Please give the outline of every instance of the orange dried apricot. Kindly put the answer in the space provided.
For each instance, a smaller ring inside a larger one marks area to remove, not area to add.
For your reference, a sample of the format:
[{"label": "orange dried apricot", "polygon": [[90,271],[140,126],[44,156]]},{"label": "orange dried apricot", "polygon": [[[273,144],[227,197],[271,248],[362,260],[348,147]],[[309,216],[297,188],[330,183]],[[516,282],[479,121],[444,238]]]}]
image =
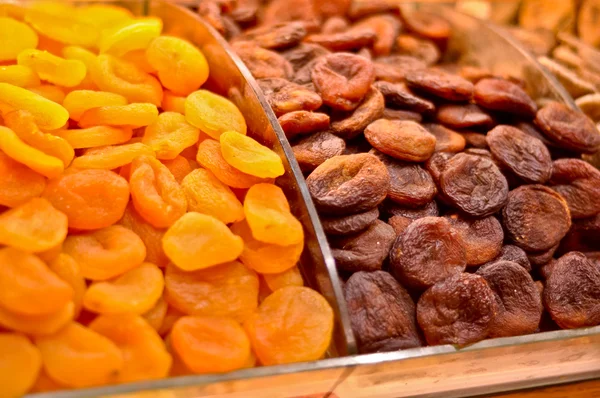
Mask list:
[{"label": "orange dried apricot", "polygon": [[14,131],[17,136],[26,144],[41,151],[47,155],[60,159],[66,168],[70,164],[74,157],[74,150],[67,141],[60,137],[47,133],[42,132],[36,124],[33,116],[28,111],[17,110],[4,115],[5,125],[9,128]]},{"label": "orange dried apricot", "polygon": [[305,287],[290,286],[278,289],[263,301],[256,312],[250,316],[243,325],[250,339],[254,351],[262,365],[273,365],[316,360],[322,358],[330,344],[333,328],[333,311],[327,301],[320,294],[313,290]]},{"label": "orange dried apricot", "polygon": [[261,178],[275,178],[284,174],[284,168],[281,158],[274,152],[270,149],[260,144],[253,139],[242,134],[232,131],[228,131],[220,135],[221,152],[224,158],[230,165],[243,172]]},{"label": "orange dried apricot", "polygon": [[175,351],[190,370],[197,374],[210,373],[222,373],[244,368],[251,355],[250,343],[248,337],[239,323],[232,319],[222,317],[186,316],[181,318],[174,324],[171,335],[171,343]]},{"label": "orange dried apricot", "polygon": [[41,355],[39,351],[24,335],[15,333],[0,333],[0,396],[8,398],[24,396],[35,383],[42,366]]},{"label": "orange dried apricot", "polygon": [[145,144],[151,147],[156,153],[157,159],[173,159],[181,153],[184,149],[193,145],[198,141],[200,134],[199,130],[187,123],[185,117],[181,114],[173,112],[162,112],[154,122],[146,127],[142,141]]},{"label": "orange dried apricot", "polygon": [[162,295],[164,284],[163,275],[159,268],[155,265],[150,263],[145,263],[124,273],[115,279],[110,281],[96,282],[90,285],[85,293],[83,301],[83,306],[90,311],[102,314],[121,314],[125,313],[138,314],[142,314],[151,309]]},{"label": "orange dried apricot", "polygon": [[124,359],[123,367],[118,374],[117,381],[121,383],[157,379],[166,377],[172,364],[172,359],[158,333],[140,316],[131,314],[124,314],[120,315],[101,315],[89,324],[89,329],[111,340],[120,350]]},{"label": "orange dried apricot", "polygon": [[99,49],[101,53],[109,53],[118,56],[122,56],[127,53],[134,50],[147,48],[153,39],[159,36],[162,30],[162,20],[154,17],[140,17],[133,19],[125,19],[102,31],[100,35],[100,39],[98,43]]},{"label": "orange dried apricot", "polygon": [[48,262],[48,265],[51,271],[55,273],[58,277],[67,283],[73,290],[73,295],[72,299],[74,306],[74,318],[77,318],[82,308],[83,297],[87,287],[83,274],[80,267],[70,255],[63,253],[59,253],[56,257]]},{"label": "orange dried apricot", "polygon": [[16,331],[35,336],[40,335],[50,335],[55,333],[73,320],[74,314],[74,306],[73,302],[69,302],[62,308],[54,313],[32,316],[17,314],[6,309],[0,305],[0,325],[10,330]]},{"label": "orange dried apricot", "polygon": [[67,215],[69,227],[82,230],[95,229],[107,227],[118,221],[122,216],[129,199],[129,186],[125,179],[108,170],[73,170],[56,179],[49,181],[43,196],[50,201],[55,208]]},{"label": "orange dried apricot", "polygon": [[233,102],[224,97],[206,90],[198,90],[188,95],[185,102],[185,116],[188,122],[213,138],[218,139],[221,134],[227,131],[235,131],[241,134],[246,134],[247,128],[245,120],[241,112]]},{"label": "orange dried apricot", "polygon": [[149,74],[156,74],[157,71],[149,63],[146,56],[146,49],[137,49],[139,50],[134,50],[127,53],[120,58],[135,65],[145,72]]},{"label": "orange dried apricot", "polygon": [[188,204],[188,210],[212,216],[227,224],[242,220],[244,216],[243,206],[229,187],[221,182],[209,171],[205,169],[199,168],[188,174],[183,180],[181,185],[185,193]]},{"label": "orange dried apricot", "polygon": [[141,217],[136,211],[131,202],[127,207],[119,224],[133,231],[141,238],[147,249],[145,261],[158,265],[160,267],[165,267],[169,261],[162,248],[162,240],[165,230],[155,228]]},{"label": "orange dried apricot", "polygon": [[119,59],[108,54],[101,54],[96,59],[90,70],[90,74],[94,83],[102,90],[120,94],[127,98],[130,103],[142,103],[147,102],[157,106],[161,105],[163,92],[162,87],[156,78],[148,74],[132,63]]},{"label": "orange dried apricot", "polygon": [[44,251],[38,252],[36,254],[40,259],[47,263],[57,258],[62,252],[63,241],[60,242],[60,243]]},{"label": "orange dried apricot", "polygon": [[169,160],[165,159],[160,161],[171,171],[177,182],[181,184],[183,180],[193,169],[188,160],[182,156],[178,155],[173,159]]},{"label": "orange dried apricot", "polygon": [[127,99],[121,95],[109,92],[86,90],[75,90],[67,94],[62,103],[64,108],[69,112],[69,118],[76,121],[80,121],[81,117],[85,111],[94,108],[106,106],[114,106],[127,105]]},{"label": "orange dried apricot", "polygon": [[27,166],[36,172],[50,178],[58,177],[64,170],[64,165],[62,161],[56,157],[50,156],[39,150],[25,143],[10,129],[6,127],[0,126],[0,149],[7,155],[18,162]]},{"label": "orange dried apricot", "polygon": [[176,112],[181,114],[185,114],[185,104],[186,96],[179,96],[165,89],[163,97],[161,108],[166,112]]},{"label": "orange dried apricot", "polygon": [[52,248],[64,241],[67,235],[68,229],[68,220],[66,215],[55,209],[49,201],[43,198],[33,198],[27,202],[6,211],[0,215],[0,243],[9,246],[29,252],[41,252]]},{"label": "orange dried apricot", "polygon": [[116,345],[112,341],[98,333],[75,322],[71,322],[57,333],[50,336],[38,337],[34,341],[40,351],[45,370],[51,378],[62,384],[71,387],[87,387],[101,385],[116,381],[124,366],[124,356]]},{"label": "orange dried apricot", "polygon": [[6,83],[0,83],[0,113],[5,114],[13,110],[24,110],[29,112],[34,118],[36,124],[40,129],[53,130],[60,128],[65,125],[69,118],[68,111],[60,105],[26,89]]},{"label": "orange dried apricot", "polygon": [[68,236],[64,243],[63,250],[68,254],[78,263],[85,278],[92,280],[106,280],[119,276],[141,264],[146,256],[146,249],[141,239],[132,231],[120,225],[113,225],[105,228],[84,234]]},{"label": "orange dried apricot", "polygon": [[[10,65],[6,66],[0,66],[0,82],[11,84],[20,87],[26,87],[28,88],[40,85],[40,80],[36,73],[35,73],[33,69],[27,66],[19,65]],[[0,20],[2,19],[0,16]]]},{"label": "orange dried apricot", "polygon": [[287,246],[265,243],[255,239],[246,221],[242,221],[231,225],[232,232],[242,238],[244,242],[244,248],[240,257],[240,261],[250,268],[262,274],[275,274],[283,272],[295,266],[299,260],[303,250],[303,241]]},{"label": "orange dried apricot", "polygon": [[163,249],[169,259],[177,266],[183,270],[191,271],[210,267],[237,259],[243,250],[243,242],[241,238],[233,234],[223,222],[214,217],[194,212],[188,212],[180,218],[168,229],[163,238]]},{"label": "orange dried apricot", "polygon": [[48,52],[35,49],[27,49],[18,54],[17,60],[19,65],[27,66],[31,68],[36,72],[40,79],[64,87],[74,87],[81,83],[86,75],[87,69],[84,63],[78,60],[67,60],[52,54]]},{"label": "orange dried apricot", "polygon": [[65,98],[65,94],[62,89],[56,86],[49,84],[44,84],[33,87],[29,87],[28,90],[43,97],[58,104],[62,104]]},{"label": "orange dried apricot", "polygon": [[205,83],[209,75],[209,69],[208,64],[204,56],[200,50],[192,44],[187,41],[180,38],[168,36],[161,36],[156,38],[151,42],[146,50],[146,55],[148,62],[158,73],[159,79],[164,87],[177,94],[185,96],[197,89]]},{"label": "orange dried apricot", "polygon": [[142,313],[143,318],[147,321],[150,326],[158,332],[163,324],[165,317],[167,313],[168,305],[162,295],[152,308],[143,314]]},{"label": "orange dried apricot", "polygon": [[82,82],[75,88],[82,90],[96,90],[97,88],[96,84],[94,83],[92,79],[90,70],[93,66],[95,62],[96,58],[96,54],[82,47],[76,46],[66,46],[61,49],[61,53],[62,57],[68,60],[78,60],[84,63],[86,67],[87,71],[86,75]]},{"label": "orange dried apricot", "polygon": [[64,390],[68,387],[62,385],[51,379],[43,369],[39,373],[37,378],[34,384],[29,391],[31,393],[37,393],[57,391]]},{"label": "orange dried apricot", "polygon": [[118,126],[124,126],[133,128],[137,128],[147,126],[153,123],[158,118],[158,109],[153,104],[145,103],[133,103],[126,105],[111,105],[98,107],[87,110],[81,116],[78,124],[82,127],[89,127],[101,125]]},{"label": "orange dried apricot", "polygon": [[0,250],[0,305],[7,310],[15,313],[27,315],[46,315],[57,311],[70,302],[73,296],[73,289],[55,274],[35,255],[12,248],[7,247]]},{"label": "orange dried apricot", "polygon": [[92,148],[120,144],[128,142],[132,138],[133,132],[131,128],[122,127],[100,126],[97,126],[81,129],[57,130],[56,134],[67,141],[73,149],[86,148]]},{"label": "orange dried apricot", "polygon": [[187,203],[184,191],[166,166],[156,159],[148,156],[140,156],[133,160],[131,167],[130,185],[132,202],[139,215],[156,228],[165,228],[170,226],[178,219],[185,214],[187,207]]},{"label": "orange dried apricot", "polygon": [[272,184],[261,183],[251,187],[246,194],[244,201],[244,212],[254,238],[262,242],[270,243],[285,246],[303,242],[304,235],[301,223],[291,214],[289,204],[282,190],[278,187]]},{"label": "orange dried apricot", "polygon": [[74,159],[72,163],[72,167],[82,169],[108,169],[112,170],[131,163],[136,158],[140,156],[147,156],[154,157],[154,153],[151,148],[144,144],[140,143],[127,143],[129,144],[107,146],[88,149],[85,154]]},{"label": "orange dried apricot", "polygon": [[263,277],[268,287],[271,291],[275,291],[282,288],[290,286],[304,286],[303,278],[297,266],[295,266],[283,272],[275,274],[264,274]]},{"label": "orange dried apricot", "polygon": [[169,305],[168,305],[166,313],[161,326],[158,332],[160,336],[167,336],[165,339],[167,342],[168,338],[168,335],[171,331],[172,327],[176,321],[180,318],[185,315],[184,313]]},{"label": "orange dried apricot", "polygon": [[47,51],[55,55],[61,55],[65,47],[64,43],[55,40],[43,34],[38,33],[38,50]]},{"label": "orange dried apricot", "polygon": [[14,207],[24,203],[35,197],[40,196],[44,190],[46,183],[45,178],[31,169],[20,163],[14,160],[0,150],[0,174],[3,178],[0,178],[0,205]]},{"label": "orange dried apricot", "polygon": [[184,313],[192,315],[215,316],[226,316],[242,322],[256,310],[258,303],[259,280],[257,274],[239,262],[235,261],[206,269],[188,272],[182,270],[172,264],[167,266],[165,274],[165,299],[172,306]]},{"label": "orange dried apricot", "polygon": [[265,180],[245,173],[235,168],[225,161],[221,152],[221,148],[220,143],[211,139],[207,139],[199,143],[196,159],[199,164],[210,171],[222,182],[232,188],[248,188]]},{"label": "orange dried apricot", "polygon": [[0,61],[15,60],[18,54],[24,50],[37,48],[38,43],[38,37],[35,31],[25,23],[9,17],[0,16]]}]

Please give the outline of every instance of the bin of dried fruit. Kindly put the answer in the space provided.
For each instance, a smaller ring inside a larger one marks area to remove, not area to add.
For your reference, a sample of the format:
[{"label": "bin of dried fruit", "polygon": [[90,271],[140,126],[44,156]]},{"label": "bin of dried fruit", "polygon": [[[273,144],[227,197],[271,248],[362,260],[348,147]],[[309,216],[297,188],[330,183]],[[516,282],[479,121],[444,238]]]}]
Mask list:
[{"label": "bin of dried fruit", "polygon": [[[145,3],[78,5],[60,2],[29,2],[0,5],[0,170],[0,397],[17,397],[26,393],[64,390],[196,374],[224,373],[257,366],[319,360],[329,348],[334,326],[334,309],[320,293],[305,286],[298,264],[304,248],[306,230],[314,235],[301,194],[287,196],[275,181],[281,182],[286,190],[299,191],[298,181],[274,132],[268,138],[269,124],[255,94],[247,81],[223,45],[201,22],[190,17],[191,13],[162,2],[152,2],[151,16],[133,16]],[[332,284],[328,278],[316,288]]]},{"label": "bin of dried fruit", "polygon": [[272,0],[262,7],[249,0],[229,11],[220,2],[202,3],[198,11],[224,33],[257,80],[290,140],[329,239],[338,269],[342,274],[349,313],[360,352],[369,353],[440,344],[468,345],[487,338],[514,336],[561,328],[566,329],[600,325],[600,276],[597,259],[600,243],[594,236],[600,232],[600,172],[581,159],[582,154],[596,154],[600,149],[600,134],[589,117],[571,107],[565,91],[544,92],[522,69],[519,76],[497,67],[488,70],[476,51],[463,56],[474,64],[466,66],[453,63],[461,49],[452,42],[458,33],[440,14],[420,9],[399,8],[391,2],[340,2],[290,7],[287,0]]}]

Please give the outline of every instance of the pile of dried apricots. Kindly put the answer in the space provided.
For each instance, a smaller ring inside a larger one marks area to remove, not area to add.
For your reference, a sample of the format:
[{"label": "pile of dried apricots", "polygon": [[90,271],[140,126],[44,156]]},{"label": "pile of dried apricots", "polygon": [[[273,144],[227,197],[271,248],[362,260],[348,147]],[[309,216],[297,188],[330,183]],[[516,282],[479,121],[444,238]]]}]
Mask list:
[{"label": "pile of dried apricots", "polygon": [[183,38],[162,35],[162,20],[152,17],[134,17],[128,10],[108,5],[74,6],[47,2],[0,8],[0,352],[0,397],[14,397],[24,393],[86,387],[161,378],[175,375],[223,372],[250,367],[320,359],[329,347],[333,326],[333,311],[323,296],[304,286],[297,264],[304,246],[303,225],[293,216],[283,191],[272,182],[285,171],[278,154],[248,136],[244,117],[232,101],[202,88],[210,73],[203,52]]}]

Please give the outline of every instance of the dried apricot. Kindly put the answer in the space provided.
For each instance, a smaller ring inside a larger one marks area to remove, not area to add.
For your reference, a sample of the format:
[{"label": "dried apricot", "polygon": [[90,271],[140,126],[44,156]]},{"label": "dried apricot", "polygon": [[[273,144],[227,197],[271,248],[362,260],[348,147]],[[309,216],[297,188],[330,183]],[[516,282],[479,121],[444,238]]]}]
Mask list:
[{"label": "dried apricot", "polygon": [[239,262],[235,261],[208,268],[189,272],[183,271],[171,263],[167,266],[165,274],[165,298],[168,303],[185,314],[207,316],[224,316],[233,318],[242,322],[256,310],[258,303],[259,280],[256,273]]},{"label": "dried apricot", "polygon": [[73,320],[74,316],[74,306],[73,302],[69,302],[63,307],[57,311],[49,314],[39,315],[32,315],[32,316],[14,313],[0,306],[0,325],[7,329],[35,336],[51,335],[57,332],[67,324]]},{"label": "dried apricot", "polygon": [[62,104],[65,97],[65,93],[60,87],[49,84],[44,84],[34,87],[29,87],[30,91],[52,101],[58,104]]},{"label": "dried apricot", "polygon": [[185,114],[185,104],[186,96],[179,96],[165,89],[163,97],[161,108],[166,112],[176,112],[181,114]]},{"label": "dried apricot", "polygon": [[23,142],[11,129],[0,126],[0,149],[7,155],[17,161],[24,164],[33,170],[47,177],[52,178],[56,177],[62,173],[64,169],[64,165],[62,161],[55,157],[48,155],[41,151]]},{"label": "dried apricot", "polygon": [[172,159],[168,160],[164,159],[160,161],[171,171],[177,182],[181,184],[184,178],[193,171],[192,165],[190,163],[185,157],[179,155]]},{"label": "dried apricot", "polygon": [[42,361],[40,352],[25,336],[17,333],[0,333],[0,395],[8,398],[24,396],[35,383],[42,366]]},{"label": "dried apricot", "polygon": [[318,360],[324,355],[330,344],[333,330],[333,311],[325,299],[319,294],[313,290],[305,287],[290,286],[276,290],[262,302],[257,310],[244,324],[244,328],[249,336],[252,348],[261,363],[265,365],[273,365]]},{"label": "dried apricot", "polygon": [[262,178],[275,178],[284,174],[283,164],[280,157],[269,148],[259,144],[256,140],[234,131],[227,131],[220,135],[221,152],[224,158],[228,163],[242,172]]},{"label": "dried apricot", "polygon": [[117,56],[122,56],[129,52],[134,50],[147,48],[154,39],[159,36],[162,30],[163,24],[161,19],[154,17],[139,17],[137,18],[127,18],[120,21],[101,31],[100,37],[97,44],[101,53],[108,53]]},{"label": "dried apricot", "polygon": [[266,274],[262,275],[265,282],[269,289],[273,292],[278,289],[290,286],[303,286],[304,282],[300,271],[297,266],[295,266],[285,271],[279,273],[271,274]]},{"label": "dried apricot", "polygon": [[160,267],[166,266],[169,261],[162,248],[162,238],[164,235],[165,230],[155,228],[141,217],[136,211],[132,203],[130,203],[127,207],[119,224],[131,230],[140,237],[146,247],[146,256],[145,261],[158,265]]},{"label": "dried apricot", "polygon": [[148,146],[139,142],[125,144],[101,147],[88,149],[84,154],[74,159],[72,165],[73,168],[82,169],[113,169],[130,164],[136,158],[141,156],[154,157],[154,151]]},{"label": "dried apricot", "polygon": [[158,109],[153,104],[145,103],[133,103],[128,105],[110,105],[92,108],[85,111],[81,116],[78,124],[83,128],[101,125],[120,126],[135,128],[144,127],[149,125],[156,121],[158,116]]},{"label": "dried apricot", "polygon": [[474,88],[474,99],[476,104],[486,109],[505,112],[528,118],[532,118],[536,115],[537,107],[535,103],[523,89],[516,84],[504,79],[490,78],[485,78],[478,81]]},{"label": "dried apricot", "polygon": [[33,198],[41,195],[45,188],[46,182],[44,177],[22,164],[14,160],[0,151],[0,174],[2,177],[0,180],[0,205],[14,207],[22,204]]},{"label": "dried apricot", "polygon": [[152,308],[141,315],[147,322],[150,326],[158,332],[161,328],[164,322],[168,309],[168,305],[163,296],[161,296]]},{"label": "dried apricot", "polygon": [[188,95],[185,102],[185,117],[188,122],[213,138],[218,139],[221,134],[227,131],[234,131],[242,134],[246,134],[247,128],[245,120],[242,114],[235,104],[226,98],[206,90],[198,90]]},{"label": "dried apricot", "polygon": [[74,18],[75,10],[71,4],[55,2],[38,2],[35,6],[27,8],[25,14],[25,21],[29,23],[39,34],[39,43],[38,48],[43,48],[42,43],[42,37],[46,37],[58,43],[63,44],[79,45],[85,47],[90,47],[94,46],[98,39],[98,32],[93,26],[78,20]]},{"label": "dried apricot", "polygon": [[0,66],[0,82],[7,83],[15,86],[22,87],[28,87],[31,92],[31,87],[40,86],[40,79],[32,68],[22,65],[9,65],[7,66]]},{"label": "dried apricot", "polygon": [[415,122],[395,120],[380,119],[367,126],[364,132],[365,137],[370,144],[379,151],[385,154],[397,159],[415,162],[421,162],[426,160],[434,153],[436,146],[436,137],[419,124]]},{"label": "dried apricot", "polygon": [[70,144],[72,148],[77,149],[83,148],[83,149],[122,144],[128,142],[132,137],[133,132],[132,129],[124,127],[96,126],[82,129],[78,129],[60,130],[56,131],[56,135],[64,139]]},{"label": "dried apricot", "polygon": [[79,121],[84,112],[93,108],[105,106],[118,106],[127,105],[127,100],[124,96],[110,92],[86,90],[75,90],[67,94],[62,104],[65,109],[69,112],[69,116],[71,120]]},{"label": "dried apricot", "polygon": [[26,24],[13,18],[1,16],[0,19],[0,61],[15,60],[17,57],[23,50],[36,48],[38,44],[38,37],[35,31]]},{"label": "dried apricot", "polygon": [[64,87],[74,87],[80,84],[86,76],[87,69],[84,63],[78,60],[68,60],[61,58],[46,51],[42,51],[35,49],[28,49],[20,52],[17,59],[19,65],[27,66],[33,69],[40,78],[42,80]]},{"label": "dried apricot", "polygon": [[463,216],[459,214],[451,214],[446,216],[455,230],[462,238],[465,249],[467,266],[474,266],[486,263],[497,257],[500,253],[504,237],[502,226],[498,220],[492,216],[476,219]]},{"label": "dried apricot", "polygon": [[120,225],[114,225],[84,234],[68,236],[64,243],[64,252],[72,257],[80,265],[84,278],[92,280],[107,280],[118,276],[136,267],[142,263],[146,255],[146,249],[140,237],[130,230]]},{"label": "dried apricot", "polygon": [[473,84],[467,80],[457,75],[453,74],[437,69],[419,69],[407,73],[406,78],[407,85],[411,88],[424,92],[431,95],[451,101],[469,101],[473,94],[474,88]]},{"label": "dried apricot", "polygon": [[60,105],[26,89],[9,84],[0,82],[0,112],[4,114],[14,110],[24,110],[29,112],[34,118],[35,122],[40,129],[53,130],[61,128],[65,125],[69,118],[68,111]]},{"label": "dried apricot", "polygon": [[96,229],[110,226],[119,220],[122,216],[129,199],[129,187],[127,181],[113,172],[106,170],[80,170],[67,173],[49,182],[43,195],[56,209],[67,215],[69,227],[79,229]]},{"label": "dried apricot", "polygon": [[181,114],[173,112],[162,112],[154,122],[146,127],[142,140],[143,143],[151,147],[156,153],[157,159],[173,159],[185,149],[195,144],[198,140],[200,136],[199,130],[187,123],[185,117]]},{"label": "dried apricot", "polygon": [[576,219],[590,217],[600,213],[600,171],[582,160],[578,159],[558,159],[552,163],[552,174],[549,183],[550,187],[561,195],[567,202],[572,218]]},{"label": "dried apricot", "polygon": [[83,274],[80,267],[71,256],[64,253],[59,253],[56,257],[48,262],[49,267],[57,276],[68,284],[73,290],[74,318],[77,318],[82,307],[83,297],[87,287]]},{"label": "dried apricot", "polygon": [[311,135],[296,142],[292,147],[295,157],[302,171],[312,171],[327,160],[335,156],[342,155],[346,147],[345,141],[341,138],[327,131],[323,131]]}]

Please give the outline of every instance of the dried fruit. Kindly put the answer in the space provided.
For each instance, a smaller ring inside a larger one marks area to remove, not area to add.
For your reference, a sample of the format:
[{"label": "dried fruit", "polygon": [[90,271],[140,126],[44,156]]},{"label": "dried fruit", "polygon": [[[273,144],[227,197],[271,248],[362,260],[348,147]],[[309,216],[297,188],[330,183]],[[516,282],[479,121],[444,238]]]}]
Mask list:
[{"label": "dried fruit", "polygon": [[[41,355],[38,349],[23,335],[16,333],[0,333],[0,366],[0,395],[7,397],[15,397],[24,396],[33,386],[41,370],[42,364]],[[1,20],[6,18],[1,18],[0,23],[5,23]]]},{"label": "dried fruit", "polygon": [[146,127],[143,135],[142,142],[154,150],[158,159],[164,159],[171,160],[178,156],[182,151],[198,142],[200,135],[200,131],[196,128],[187,123],[185,118],[182,114],[174,112],[162,112],[154,122]]},{"label": "dried fruit", "polygon": [[459,152],[465,149],[466,143],[465,139],[460,134],[441,125],[432,123],[423,124],[424,128],[433,135],[434,135],[436,139],[435,152]]},{"label": "dried fruit", "polygon": [[503,261],[507,261],[515,263],[522,267],[528,272],[532,271],[532,267],[530,262],[525,251],[517,246],[513,245],[504,245],[500,251],[499,255],[491,262]]},{"label": "dried fruit", "polygon": [[382,117],[385,106],[385,101],[383,95],[376,88],[372,87],[366,95],[362,103],[350,114],[345,114],[335,118],[331,123],[330,132],[345,139],[351,139],[362,133],[370,123]]},{"label": "dried fruit", "polygon": [[407,161],[420,162],[427,160],[435,150],[436,138],[419,124],[411,121],[407,121],[380,119],[367,126],[364,133],[366,138],[371,145],[379,151],[394,158]]},{"label": "dried fruit", "polygon": [[473,84],[467,80],[457,75],[452,74],[436,69],[421,69],[412,71],[406,73],[406,82],[409,87],[451,101],[463,101],[470,100],[473,95],[474,89]]},{"label": "dried fruit", "polygon": [[284,168],[281,158],[273,151],[267,147],[259,144],[256,140],[234,131],[225,131],[220,136],[221,152],[225,161],[237,169],[247,174],[262,178],[275,178],[284,174]]},{"label": "dried fruit", "polygon": [[348,235],[360,232],[373,225],[379,217],[379,212],[378,208],[374,208],[361,213],[360,213],[336,217],[326,217],[324,216],[320,218],[321,223],[326,234],[331,235]]},{"label": "dried fruit", "polygon": [[537,107],[535,103],[523,89],[516,84],[504,79],[492,78],[484,78],[477,82],[474,89],[474,99],[476,104],[486,109],[505,112],[528,118],[532,118],[536,115]]},{"label": "dried fruit", "polygon": [[302,139],[295,143],[292,147],[295,157],[302,171],[309,172],[313,170],[332,157],[342,155],[346,147],[344,140],[337,136],[328,132],[319,132]]},{"label": "dried fruit", "polygon": [[504,238],[504,234],[500,223],[495,217],[491,216],[479,219],[475,219],[462,216],[458,214],[453,214],[447,217],[453,227],[462,238],[466,253],[466,262],[467,266],[477,266],[488,262],[496,258],[500,252]]}]

